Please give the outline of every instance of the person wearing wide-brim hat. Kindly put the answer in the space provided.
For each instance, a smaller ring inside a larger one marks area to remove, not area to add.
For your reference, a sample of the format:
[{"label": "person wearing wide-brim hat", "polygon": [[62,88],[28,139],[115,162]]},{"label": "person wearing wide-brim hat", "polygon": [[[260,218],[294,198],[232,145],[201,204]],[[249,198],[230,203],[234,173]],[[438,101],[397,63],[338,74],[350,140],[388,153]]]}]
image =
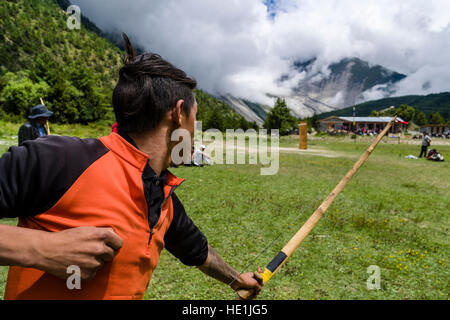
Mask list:
[{"label": "person wearing wide-brim hat", "polygon": [[49,111],[44,105],[40,104],[35,106],[31,109],[31,113],[28,117],[29,121],[20,127],[18,135],[19,143],[20,147],[24,141],[37,139],[37,138],[49,135],[48,129],[46,128],[46,124],[48,120],[53,114],[53,112]]}]

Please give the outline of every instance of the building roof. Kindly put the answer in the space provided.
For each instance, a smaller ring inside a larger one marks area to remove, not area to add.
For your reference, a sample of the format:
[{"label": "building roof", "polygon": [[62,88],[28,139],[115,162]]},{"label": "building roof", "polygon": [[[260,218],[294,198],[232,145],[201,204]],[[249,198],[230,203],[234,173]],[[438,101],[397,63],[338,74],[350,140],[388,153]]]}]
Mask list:
[{"label": "building roof", "polygon": [[[349,122],[353,122],[376,123],[388,123],[392,121],[393,117],[338,117],[334,116],[321,120],[322,121],[328,121],[333,120]],[[400,122],[404,122],[404,120],[397,116],[397,120]]]},{"label": "building roof", "polygon": [[421,128],[432,127],[450,127],[450,124],[429,124],[421,126]]}]

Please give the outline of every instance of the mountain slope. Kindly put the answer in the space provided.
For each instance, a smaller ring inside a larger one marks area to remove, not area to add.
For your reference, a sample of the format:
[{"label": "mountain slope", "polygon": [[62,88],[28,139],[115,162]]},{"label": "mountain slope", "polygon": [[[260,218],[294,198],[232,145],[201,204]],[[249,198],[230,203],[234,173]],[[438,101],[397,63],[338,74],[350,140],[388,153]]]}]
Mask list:
[{"label": "mountain slope", "polygon": [[[364,92],[377,86],[384,86],[385,94],[390,94],[395,83],[405,78],[406,76],[392,71],[378,65],[372,66],[367,62],[357,58],[344,59],[337,63],[332,64],[325,69],[317,67],[315,59],[304,62],[296,62],[293,67],[299,73],[303,75],[303,79],[299,81],[298,86],[292,89],[292,94],[287,100],[290,104],[294,105],[293,110],[294,115],[301,117],[343,108],[364,100]],[[284,81],[289,80],[285,78]]]},{"label": "mountain slope", "polygon": [[269,107],[265,106],[242,99],[237,98],[230,95],[225,95],[218,98],[219,99],[228,105],[247,120],[249,121],[256,122],[260,127],[263,124],[268,112],[270,109]]},{"label": "mountain slope", "polygon": [[[15,1],[0,1],[0,117],[19,120],[27,115],[29,108],[39,103],[39,98],[43,98],[47,107],[55,113],[51,120],[66,123],[85,123],[105,119],[112,124],[114,118],[111,103],[112,92],[117,82],[119,69],[122,64],[123,51],[113,44],[97,26],[86,18],[82,17],[81,30],[70,30],[66,23],[68,17],[65,10],[71,3],[66,0],[13,0]],[[215,124],[223,128],[243,128],[256,126],[247,121],[223,102],[200,90],[195,90],[198,106],[198,120],[203,121],[205,126]]]},{"label": "mountain slope", "polygon": [[[357,58],[348,58],[325,67],[320,65],[316,58],[305,61],[297,61],[292,64],[291,72],[282,76],[279,80],[280,85],[298,79],[296,84],[291,90],[291,95],[283,97],[294,116],[302,118],[322,113],[335,111],[357,103],[366,100],[365,91],[375,88],[388,96],[394,93],[394,85],[407,76],[387,69],[379,65],[371,65],[367,62]],[[269,108],[228,95],[223,99],[245,117],[258,122],[264,121],[268,109]],[[254,109],[266,111],[258,114]]]},{"label": "mountain slope", "polygon": [[74,122],[85,123],[98,120],[111,114],[110,95],[115,84],[121,61],[121,52],[116,46],[82,26],[81,30],[70,30],[67,26],[67,15],[53,0],[28,1],[0,1],[0,103],[2,111],[24,117],[31,106],[39,103],[39,97],[43,98],[47,106],[54,111],[54,120],[61,122]]},{"label": "mountain slope", "polygon": [[[397,107],[404,104],[414,107],[428,115],[434,112],[439,112],[445,119],[449,119],[450,115],[450,92],[443,92],[445,93],[431,94],[426,96],[414,95],[408,96],[387,98],[379,100],[365,102],[354,106],[355,107],[357,116],[369,116],[373,110],[380,111],[393,106]],[[339,110],[320,114],[318,117],[322,119],[331,116],[352,116],[353,112],[353,106]]]}]

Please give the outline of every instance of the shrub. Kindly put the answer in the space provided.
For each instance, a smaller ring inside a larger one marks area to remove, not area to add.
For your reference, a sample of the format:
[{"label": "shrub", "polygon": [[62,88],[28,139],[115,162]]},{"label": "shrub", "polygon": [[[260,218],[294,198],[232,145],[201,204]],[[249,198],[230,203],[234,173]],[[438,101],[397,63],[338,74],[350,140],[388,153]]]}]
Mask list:
[{"label": "shrub", "polygon": [[47,83],[43,81],[35,82],[25,76],[18,74],[7,73],[5,77],[8,81],[6,85],[0,93],[0,103],[4,112],[16,115],[27,116],[30,111],[31,107],[40,103],[40,97],[45,97],[50,89]]}]

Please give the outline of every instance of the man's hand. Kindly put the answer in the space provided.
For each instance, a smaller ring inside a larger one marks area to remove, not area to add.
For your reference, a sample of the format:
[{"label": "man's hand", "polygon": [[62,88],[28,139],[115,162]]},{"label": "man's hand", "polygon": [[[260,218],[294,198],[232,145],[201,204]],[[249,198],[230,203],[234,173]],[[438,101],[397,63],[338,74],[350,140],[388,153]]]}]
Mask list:
[{"label": "man's hand", "polygon": [[208,256],[206,261],[203,265],[198,267],[204,273],[220,281],[229,285],[233,290],[237,291],[241,289],[249,289],[253,291],[251,296],[247,299],[254,299],[258,295],[262,288],[263,284],[263,280],[260,274],[262,271],[258,267],[258,272],[241,274],[226,263],[215,251],[211,246],[208,246]]},{"label": "man's hand", "polygon": [[247,298],[250,300],[255,299],[262,289],[264,285],[263,279],[261,275],[262,271],[258,266],[257,272],[251,272],[245,273],[240,275],[238,279],[231,283],[231,288],[236,291],[243,289],[249,290],[253,293]]},{"label": "man's hand", "polygon": [[112,260],[122,246],[123,242],[121,238],[111,228],[80,227],[57,232],[42,232],[36,235],[35,240],[32,244],[31,259],[29,262],[29,266],[49,273],[63,279],[67,279],[67,268],[71,265],[76,265],[81,269],[81,280],[89,280],[95,277],[97,271],[102,267],[104,263]]}]

